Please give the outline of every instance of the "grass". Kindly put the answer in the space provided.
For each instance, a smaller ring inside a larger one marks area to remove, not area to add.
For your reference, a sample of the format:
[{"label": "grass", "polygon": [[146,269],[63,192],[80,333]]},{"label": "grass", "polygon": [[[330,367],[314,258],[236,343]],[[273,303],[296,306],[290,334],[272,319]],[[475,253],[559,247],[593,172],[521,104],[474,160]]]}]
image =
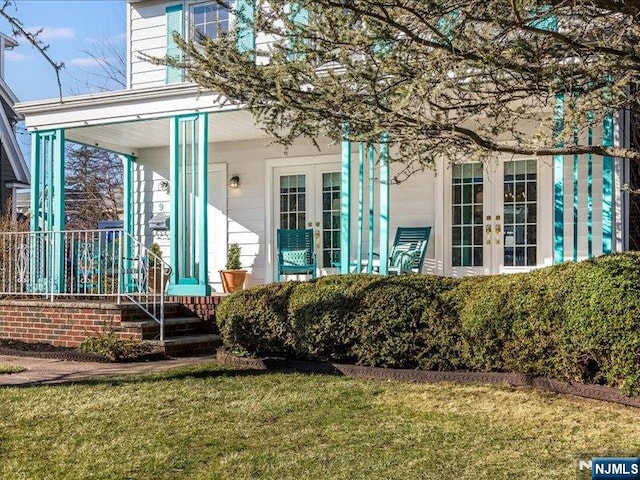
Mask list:
[{"label": "grass", "polygon": [[4,365],[0,364],[0,374],[5,374],[18,373],[26,370],[26,368],[20,366],[12,365]]},{"label": "grass", "polygon": [[575,479],[575,455],[580,452],[634,452],[640,442],[640,410],[530,390],[505,387],[415,384],[361,380],[338,377],[283,373],[256,374],[209,365],[157,375],[96,380],[67,385],[0,390],[0,478],[195,479],[478,479]]}]

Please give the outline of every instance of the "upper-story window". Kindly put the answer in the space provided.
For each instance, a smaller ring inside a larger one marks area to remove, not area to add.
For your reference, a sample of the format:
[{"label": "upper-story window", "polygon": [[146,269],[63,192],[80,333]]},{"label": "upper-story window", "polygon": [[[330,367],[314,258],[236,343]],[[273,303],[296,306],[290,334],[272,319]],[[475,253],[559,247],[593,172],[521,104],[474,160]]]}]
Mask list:
[{"label": "upper-story window", "polygon": [[215,1],[194,4],[190,8],[191,20],[193,39],[197,41],[202,36],[214,39],[218,38],[224,33],[229,31],[230,27],[230,15],[228,9],[220,5]]}]

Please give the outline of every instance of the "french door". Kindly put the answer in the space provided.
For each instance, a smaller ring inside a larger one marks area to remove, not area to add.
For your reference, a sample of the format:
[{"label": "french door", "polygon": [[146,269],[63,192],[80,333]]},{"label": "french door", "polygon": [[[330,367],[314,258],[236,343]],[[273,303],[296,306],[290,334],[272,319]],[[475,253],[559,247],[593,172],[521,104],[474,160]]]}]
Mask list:
[{"label": "french door", "polygon": [[451,200],[445,203],[445,218],[447,239],[445,249],[449,273],[454,276],[502,273],[510,271],[526,271],[538,265],[539,245],[538,185],[539,181],[538,166],[534,159],[460,164],[452,166],[445,182],[445,197]]},{"label": "french door", "polygon": [[[276,229],[313,229],[318,268],[320,271],[335,268],[340,259],[340,201],[341,179],[340,166],[337,162],[307,165],[280,167],[274,167],[273,205],[274,231],[272,232],[275,246]],[[277,256],[277,247],[273,253]]]}]

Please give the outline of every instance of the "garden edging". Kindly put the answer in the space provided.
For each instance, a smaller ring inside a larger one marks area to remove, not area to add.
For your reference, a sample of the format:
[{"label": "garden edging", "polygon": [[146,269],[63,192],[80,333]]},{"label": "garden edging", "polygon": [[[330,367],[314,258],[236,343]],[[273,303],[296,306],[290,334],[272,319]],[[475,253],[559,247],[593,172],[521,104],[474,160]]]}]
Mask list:
[{"label": "garden edging", "polygon": [[220,347],[216,353],[216,360],[223,365],[256,370],[267,370],[288,369],[308,373],[337,374],[355,378],[433,383],[448,382],[464,384],[484,384],[507,385],[517,387],[532,387],[536,389],[614,403],[633,407],[640,408],[640,396],[627,396],[619,390],[605,386],[563,382],[550,378],[513,373],[453,371],[434,371],[372,367],[326,362],[318,362],[291,360],[280,358],[264,358],[242,357],[233,354]]}]

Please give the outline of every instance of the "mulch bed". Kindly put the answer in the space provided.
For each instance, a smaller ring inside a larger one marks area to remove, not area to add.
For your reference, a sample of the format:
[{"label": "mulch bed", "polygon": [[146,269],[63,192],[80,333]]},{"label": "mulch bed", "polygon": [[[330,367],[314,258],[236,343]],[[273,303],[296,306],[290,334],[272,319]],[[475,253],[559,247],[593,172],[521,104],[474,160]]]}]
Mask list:
[{"label": "mulch bed", "polygon": [[434,371],[382,368],[324,362],[316,362],[292,360],[288,360],[281,358],[259,358],[238,356],[219,347],[215,358],[220,364],[241,368],[260,370],[268,370],[287,369],[307,373],[330,374],[342,375],[356,378],[386,380],[407,381],[427,383],[450,382],[464,384],[487,384],[508,385],[516,387],[531,387],[541,390],[615,403],[640,408],[640,396],[628,396],[619,390],[605,386],[563,382],[554,379],[543,377],[536,377],[514,373],[451,371]]},{"label": "mulch bed", "polygon": [[137,362],[162,360],[167,357],[161,352],[155,352],[151,351],[139,354],[134,357],[120,359],[115,361],[106,356],[94,353],[89,353],[81,352],[75,348],[71,347],[64,347],[43,343],[30,343],[14,340],[0,339],[0,355],[54,359],[91,362],[110,363]]}]

